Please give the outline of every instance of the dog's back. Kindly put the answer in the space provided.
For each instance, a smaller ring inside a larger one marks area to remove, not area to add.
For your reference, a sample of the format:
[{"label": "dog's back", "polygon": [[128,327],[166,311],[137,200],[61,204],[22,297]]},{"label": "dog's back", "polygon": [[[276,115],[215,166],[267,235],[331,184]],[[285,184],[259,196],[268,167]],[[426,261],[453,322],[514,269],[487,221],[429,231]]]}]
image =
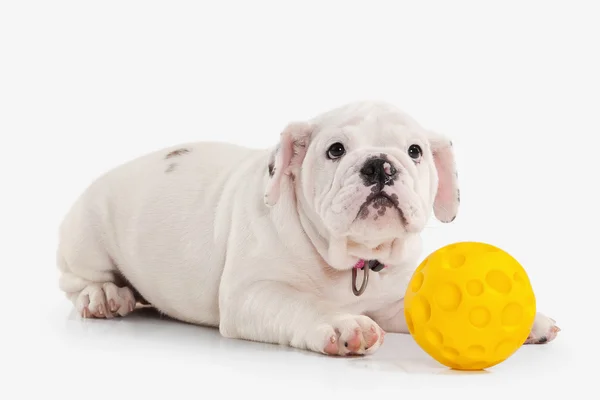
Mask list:
[{"label": "dog's back", "polygon": [[[75,203],[61,225],[58,263],[62,274],[59,285],[82,313],[124,314],[129,313],[134,296],[119,280],[123,278],[151,304],[170,316],[195,323],[218,324],[218,286],[224,262],[226,240],[214,240],[217,234],[227,234],[229,214],[227,210],[232,201],[227,191],[235,189],[236,182],[243,182],[247,177],[234,177],[242,171],[260,173],[256,169],[240,168],[241,164],[249,162],[267,163],[269,152],[216,142],[201,142],[172,147],[145,155],[112,169],[93,182]],[[220,230],[215,232],[216,218],[221,218],[217,224]],[[218,214],[217,208],[226,210]]]}]

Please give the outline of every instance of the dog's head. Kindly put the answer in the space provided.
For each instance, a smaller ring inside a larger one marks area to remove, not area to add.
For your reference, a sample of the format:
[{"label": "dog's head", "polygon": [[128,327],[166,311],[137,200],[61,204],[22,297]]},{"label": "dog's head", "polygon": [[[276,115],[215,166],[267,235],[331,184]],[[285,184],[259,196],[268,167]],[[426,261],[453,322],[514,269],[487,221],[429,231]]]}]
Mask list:
[{"label": "dog's head", "polygon": [[274,151],[269,166],[270,179],[265,192],[265,203],[275,205],[279,198],[283,180],[289,180],[305,229],[325,259],[329,264],[338,269],[351,268],[354,259],[375,259],[392,264],[400,257],[402,245],[407,238],[420,233],[432,213],[442,222],[452,222],[456,216],[459,203],[459,192],[452,145],[447,138],[423,128],[410,117],[390,105],[379,103],[353,103],[321,115],[310,121],[290,124],[281,135],[280,143]]}]

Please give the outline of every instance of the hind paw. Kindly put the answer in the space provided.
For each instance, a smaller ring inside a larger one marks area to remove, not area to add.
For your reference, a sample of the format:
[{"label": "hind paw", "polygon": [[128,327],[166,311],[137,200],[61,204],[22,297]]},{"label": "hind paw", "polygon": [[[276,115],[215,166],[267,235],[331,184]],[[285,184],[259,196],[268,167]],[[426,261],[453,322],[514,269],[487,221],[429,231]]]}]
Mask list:
[{"label": "hind paw", "polygon": [[529,336],[525,342],[525,344],[542,344],[550,342],[556,338],[558,333],[561,329],[556,325],[556,321],[548,317],[543,314],[538,312],[536,315],[532,329]]},{"label": "hind paw", "polygon": [[117,287],[113,282],[108,282],[103,284],[90,284],[80,292],[75,302],[75,306],[79,313],[84,318],[111,318],[117,316],[124,316],[135,310],[136,301],[133,293],[129,287]]}]

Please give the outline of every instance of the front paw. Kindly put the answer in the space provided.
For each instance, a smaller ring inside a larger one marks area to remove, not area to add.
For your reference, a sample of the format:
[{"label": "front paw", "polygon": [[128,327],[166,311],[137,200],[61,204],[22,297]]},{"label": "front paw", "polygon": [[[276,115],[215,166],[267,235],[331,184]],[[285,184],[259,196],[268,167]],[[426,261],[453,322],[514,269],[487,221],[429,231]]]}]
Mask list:
[{"label": "front paw", "polygon": [[344,315],[331,318],[331,320],[316,327],[308,336],[307,347],[314,351],[329,355],[347,356],[354,355],[366,355],[374,353],[383,343],[385,333],[373,320],[368,317],[360,315]]},{"label": "front paw", "polygon": [[543,314],[538,312],[535,317],[533,326],[530,334],[524,344],[542,344],[547,343],[555,339],[560,329],[556,324],[556,321],[548,317]]}]

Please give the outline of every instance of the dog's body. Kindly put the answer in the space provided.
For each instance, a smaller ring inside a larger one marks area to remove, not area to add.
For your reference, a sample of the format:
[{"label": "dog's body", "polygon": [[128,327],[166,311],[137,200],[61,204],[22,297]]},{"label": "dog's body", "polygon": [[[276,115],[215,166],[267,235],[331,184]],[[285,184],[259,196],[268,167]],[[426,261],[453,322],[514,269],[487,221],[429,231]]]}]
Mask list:
[{"label": "dog's body", "polygon": [[[446,138],[421,128],[415,121],[387,104],[357,103],[333,110],[305,123],[290,124],[282,134],[280,144],[273,149],[257,150],[220,143],[194,143],[154,152],[116,168],[95,181],[77,201],[61,226],[58,262],[61,271],[60,286],[84,317],[123,316],[132,311],[136,301],[146,302],[171,317],[187,322],[218,327],[224,336],[289,345],[328,354],[370,354],[382,344],[385,331],[406,332],[401,299],[420,256],[420,234],[432,210],[443,223],[455,218],[459,202],[458,187],[451,144]],[[351,270],[358,262],[376,260],[388,268],[370,272],[367,290],[358,297],[351,290]],[[530,342],[553,340],[557,330],[551,320],[539,314]]]}]

